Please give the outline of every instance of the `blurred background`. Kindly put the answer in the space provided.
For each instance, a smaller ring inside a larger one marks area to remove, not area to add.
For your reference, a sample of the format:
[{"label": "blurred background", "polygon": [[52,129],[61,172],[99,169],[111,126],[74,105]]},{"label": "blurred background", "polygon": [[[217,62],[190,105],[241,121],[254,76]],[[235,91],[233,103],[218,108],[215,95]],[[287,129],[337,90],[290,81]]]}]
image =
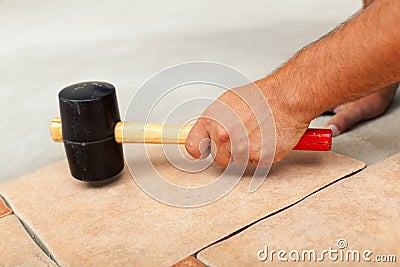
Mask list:
[{"label": "blurred background", "polygon": [[361,8],[361,0],[284,0],[192,1],[76,1],[22,1],[0,0],[0,151],[0,182],[18,176],[65,158],[63,145],[52,142],[49,132],[49,120],[59,114],[57,93],[65,86],[77,82],[91,80],[109,81],[116,86],[122,116],[131,97],[143,82],[154,74],[169,66],[194,60],[214,61],[234,67],[254,80],[265,76],[293,55],[296,51],[325,34]]}]

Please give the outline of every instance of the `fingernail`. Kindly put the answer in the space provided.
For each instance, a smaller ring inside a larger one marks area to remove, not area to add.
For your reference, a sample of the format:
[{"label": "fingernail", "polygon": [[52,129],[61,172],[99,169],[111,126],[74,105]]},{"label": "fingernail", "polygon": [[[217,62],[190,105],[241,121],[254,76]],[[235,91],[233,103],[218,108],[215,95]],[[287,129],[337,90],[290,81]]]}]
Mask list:
[{"label": "fingernail", "polygon": [[335,136],[339,135],[340,133],[340,132],[337,126],[332,124],[330,125],[327,126],[327,127],[332,130],[332,135]]}]

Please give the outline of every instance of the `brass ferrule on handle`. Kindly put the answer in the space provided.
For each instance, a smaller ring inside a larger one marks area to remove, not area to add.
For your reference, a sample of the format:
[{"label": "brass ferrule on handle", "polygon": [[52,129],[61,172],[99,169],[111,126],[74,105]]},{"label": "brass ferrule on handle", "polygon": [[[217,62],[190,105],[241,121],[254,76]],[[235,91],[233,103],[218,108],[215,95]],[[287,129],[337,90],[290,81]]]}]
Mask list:
[{"label": "brass ferrule on handle", "polygon": [[[184,144],[187,137],[192,127],[191,125],[183,126],[184,127],[179,126],[158,124],[146,123],[122,122],[118,122],[114,129],[115,141],[118,143],[132,143],[173,144]],[[60,117],[54,117],[50,123],[50,131],[52,139],[56,142],[63,142],[62,133],[62,123]]]}]

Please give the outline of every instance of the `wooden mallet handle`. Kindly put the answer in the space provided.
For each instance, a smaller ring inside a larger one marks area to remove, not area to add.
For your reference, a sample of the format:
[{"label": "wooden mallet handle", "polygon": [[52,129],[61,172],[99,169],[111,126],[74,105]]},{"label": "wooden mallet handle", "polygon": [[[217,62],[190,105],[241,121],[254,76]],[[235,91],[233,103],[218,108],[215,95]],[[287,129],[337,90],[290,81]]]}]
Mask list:
[{"label": "wooden mallet handle", "polygon": [[[181,126],[146,123],[122,122],[118,122],[115,127],[114,131],[115,137],[115,141],[118,143],[143,143],[162,144],[160,143],[169,144],[184,144],[187,137],[192,127],[191,125],[181,127]],[[331,149],[332,133],[331,129],[314,129],[310,128],[305,133],[293,149],[294,150],[328,151]],[[61,120],[58,116],[51,120],[50,126],[50,130],[52,138],[55,142],[62,142],[62,129]]]}]

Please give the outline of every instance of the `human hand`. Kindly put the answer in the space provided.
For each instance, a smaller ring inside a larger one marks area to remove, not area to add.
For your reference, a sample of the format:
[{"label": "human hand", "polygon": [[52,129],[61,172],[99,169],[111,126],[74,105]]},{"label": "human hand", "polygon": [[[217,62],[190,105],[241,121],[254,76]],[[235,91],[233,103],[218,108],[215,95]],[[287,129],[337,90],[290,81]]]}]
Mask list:
[{"label": "human hand", "polygon": [[332,110],[335,114],[326,124],[327,127],[332,129],[333,136],[336,136],[344,132],[354,126],[360,122],[367,120],[372,119],[379,116],[383,114],[389,106],[396,92],[397,88],[399,84],[397,83],[383,88],[381,90],[352,102],[342,105],[337,106]]},{"label": "human hand", "polygon": [[280,93],[279,86],[270,80],[264,80],[228,91],[223,94],[212,104],[206,109],[194,125],[186,140],[186,149],[194,158],[203,158],[211,152],[215,162],[222,166],[227,166],[232,160],[236,163],[243,166],[250,165],[265,167],[274,162],[282,159],[297,143],[306,130],[313,116],[297,111],[293,105],[289,105],[286,97]]}]

